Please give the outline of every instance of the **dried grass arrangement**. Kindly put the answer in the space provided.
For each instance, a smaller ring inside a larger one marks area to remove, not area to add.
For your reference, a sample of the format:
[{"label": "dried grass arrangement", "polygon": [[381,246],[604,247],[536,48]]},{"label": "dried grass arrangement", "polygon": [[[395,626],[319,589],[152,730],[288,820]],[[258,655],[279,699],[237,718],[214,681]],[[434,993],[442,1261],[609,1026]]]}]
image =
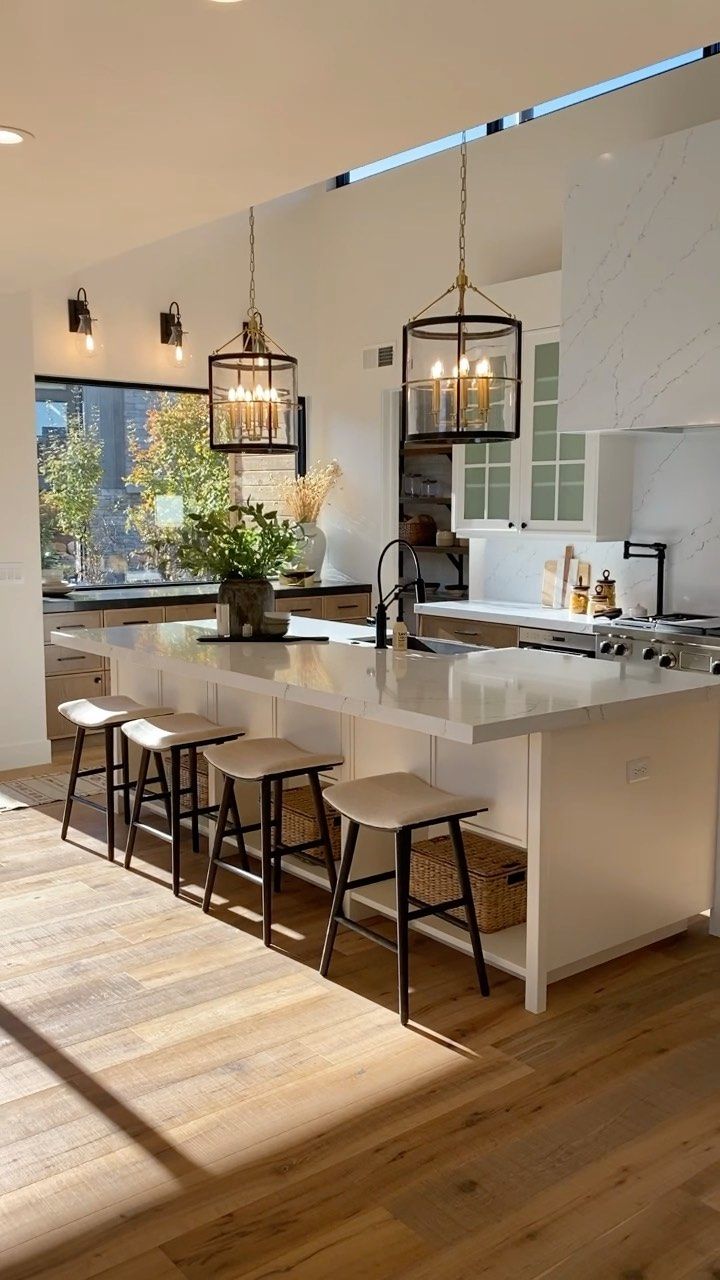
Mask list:
[{"label": "dried grass arrangement", "polygon": [[328,494],[341,476],[342,471],[336,459],[327,464],[315,464],[303,475],[285,480],[280,487],[280,496],[283,509],[299,524],[316,523],[320,512]]}]

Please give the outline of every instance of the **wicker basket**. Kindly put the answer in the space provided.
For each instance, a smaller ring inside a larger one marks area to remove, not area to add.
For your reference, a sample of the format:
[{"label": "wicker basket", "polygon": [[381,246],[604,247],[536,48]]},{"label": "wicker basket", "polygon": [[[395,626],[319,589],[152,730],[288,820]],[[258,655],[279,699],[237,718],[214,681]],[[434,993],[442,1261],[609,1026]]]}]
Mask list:
[{"label": "wicker basket", "polygon": [[[464,830],[464,843],[479,927],[482,933],[491,933],[526,921],[527,900],[526,887],[527,855],[525,851],[488,837]],[[461,896],[450,836],[441,836],[413,845],[413,855],[411,859],[410,894],[430,905]],[[464,921],[464,908],[459,908],[448,913]]]},{"label": "wicker basket", "polygon": [[[202,808],[209,804],[208,794],[208,763],[203,754],[199,752],[197,759],[198,791],[199,803]],[[189,758],[189,753],[183,751],[181,755],[180,770],[180,785],[182,789],[191,786]]]},{"label": "wicker basket", "polygon": [[[283,809],[282,840],[284,844],[291,845],[320,838],[312,792],[309,786],[290,789],[283,792]],[[340,859],[341,850],[341,819],[339,813],[325,804],[334,860]],[[295,856],[312,863],[324,862],[324,854],[320,847]]]},{"label": "wicker basket", "polygon": [[413,545],[423,546],[434,545],[437,529],[436,522],[432,516],[425,514],[419,514],[399,522],[399,538]]}]

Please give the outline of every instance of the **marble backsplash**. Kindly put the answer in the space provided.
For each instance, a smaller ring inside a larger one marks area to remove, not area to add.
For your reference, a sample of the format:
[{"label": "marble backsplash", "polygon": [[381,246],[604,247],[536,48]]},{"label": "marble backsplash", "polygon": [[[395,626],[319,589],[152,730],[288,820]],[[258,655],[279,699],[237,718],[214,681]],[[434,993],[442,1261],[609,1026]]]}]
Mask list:
[{"label": "marble backsplash", "polygon": [[[660,541],[668,543],[665,610],[687,610],[720,615],[720,430],[709,428],[685,433],[638,436],[635,442],[635,458],[632,539],[645,542]],[[470,559],[470,597],[539,603],[544,561],[562,554],[566,539],[563,534],[541,541],[518,534],[484,539],[472,539]],[[568,535],[578,557],[589,561],[595,578],[607,567],[618,582],[618,602],[626,608],[637,602],[655,611],[655,561],[623,560],[623,543],[585,543]]]}]

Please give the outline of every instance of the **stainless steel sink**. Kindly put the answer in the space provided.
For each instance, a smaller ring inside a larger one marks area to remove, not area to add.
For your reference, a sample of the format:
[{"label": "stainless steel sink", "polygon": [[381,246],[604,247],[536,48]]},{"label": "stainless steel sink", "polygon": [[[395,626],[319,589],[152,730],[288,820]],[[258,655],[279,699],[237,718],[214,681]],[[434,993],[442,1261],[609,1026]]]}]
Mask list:
[{"label": "stainless steel sink", "polygon": [[[445,656],[460,655],[487,648],[487,646],[471,645],[454,641],[408,635],[408,651]],[[375,645],[375,635],[352,640],[350,644]],[[389,638],[388,649],[392,643]]]}]

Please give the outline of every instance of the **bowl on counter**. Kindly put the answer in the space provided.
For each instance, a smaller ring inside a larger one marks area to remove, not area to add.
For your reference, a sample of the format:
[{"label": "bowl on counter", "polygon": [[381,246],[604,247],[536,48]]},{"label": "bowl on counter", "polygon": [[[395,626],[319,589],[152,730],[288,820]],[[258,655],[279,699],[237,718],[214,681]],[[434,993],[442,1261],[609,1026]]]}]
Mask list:
[{"label": "bowl on counter", "polygon": [[280,576],[281,582],[288,585],[303,586],[307,585],[315,577],[315,570],[306,568],[288,568],[281,571]]},{"label": "bowl on counter", "polygon": [[76,589],[76,584],[66,582],[62,580],[53,579],[49,581],[43,581],[42,586],[42,596],[51,598],[67,596]]},{"label": "bowl on counter", "polygon": [[288,613],[273,611],[264,614],[262,627],[263,633],[269,636],[284,636],[287,632],[289,628],[291,615]]}]

